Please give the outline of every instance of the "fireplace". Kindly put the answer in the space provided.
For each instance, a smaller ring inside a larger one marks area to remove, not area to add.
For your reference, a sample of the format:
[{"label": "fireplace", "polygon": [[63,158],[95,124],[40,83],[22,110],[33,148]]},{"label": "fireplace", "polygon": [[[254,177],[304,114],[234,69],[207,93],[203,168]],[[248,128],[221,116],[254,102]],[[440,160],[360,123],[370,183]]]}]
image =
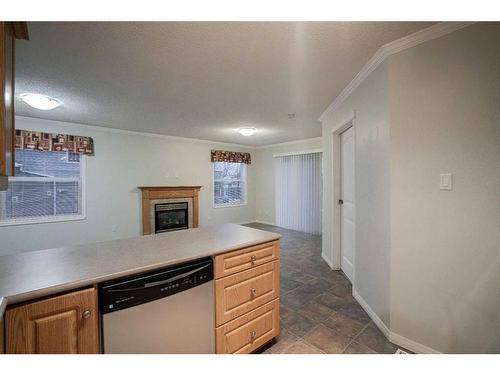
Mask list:
[{"label": "fireplace", "polygon": [[139,188],[142,194],[142,230],[144,235],[194,228],[198,228],[198,197],[201,186],[144,186]]},{"label": "fireplace", "polygon": [[158,203],[154,205],[155,217],[155,233],[159,233],[171,231],[184,229],[188,229],[189,225],[188,210],[188,202],[181,202],[177,203]]}]

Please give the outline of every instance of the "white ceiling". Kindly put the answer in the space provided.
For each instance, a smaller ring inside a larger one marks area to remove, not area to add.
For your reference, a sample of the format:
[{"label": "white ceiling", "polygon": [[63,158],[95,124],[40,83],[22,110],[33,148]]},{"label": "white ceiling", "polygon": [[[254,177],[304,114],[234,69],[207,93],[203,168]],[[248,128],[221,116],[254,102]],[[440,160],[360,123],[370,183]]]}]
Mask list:
[{"label": "white ceiling", "polygon": [[[26,116],[131,130],[257,146],[320,136],[321,128],[317,118],[352,79],[380,46],[431,25],[431,23],[385,22],[372,23],[340,22],[316,23],[257,23],[253,22],[233,23],[168,22],[156,23],[40,23],[30,22],[29,26],[30,42],[20,41],[17,46],[16,91],[47,94],[63,101],[64,105],[52,111],[38,111],[17,100],[17,114]],[[245,138],[234,131],[245,124],[256,127],[260,131],[254,136]],[[288,118],[289,113],[297,114],[293,120]]]}]

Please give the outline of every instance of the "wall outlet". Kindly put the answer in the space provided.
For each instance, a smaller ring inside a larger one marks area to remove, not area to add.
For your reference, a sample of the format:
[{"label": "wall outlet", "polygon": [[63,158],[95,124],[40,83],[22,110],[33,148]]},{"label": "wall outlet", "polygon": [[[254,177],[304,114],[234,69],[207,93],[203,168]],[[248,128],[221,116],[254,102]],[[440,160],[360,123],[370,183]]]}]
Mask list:
[{"label": "wall outlet", "polygon": [[114,232],[118,231],[117,230],[117,225],[112,225],[111,227],[111,231]]}]

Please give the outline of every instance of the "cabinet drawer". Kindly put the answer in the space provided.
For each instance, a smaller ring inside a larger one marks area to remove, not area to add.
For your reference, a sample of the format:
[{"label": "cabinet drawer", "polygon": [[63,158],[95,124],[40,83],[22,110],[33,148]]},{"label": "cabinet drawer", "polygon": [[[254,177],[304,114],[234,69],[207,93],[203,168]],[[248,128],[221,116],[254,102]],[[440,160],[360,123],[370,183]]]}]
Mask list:
[{"label": "cabinet drawer", "polygon": [[276,299],[216,329],[216,352],[225,354],[234,353],[242,354],[254,351],[279,334],[279,300]]},{"label": "cabinet drawer", "polygon": [[278,259],[279,255],[279,241],[275,241],[267,243],[219,255],[215,257],[215,279],[220,278],[264,264]]},{"label": "cabinet drawer", "polygon": [[244,271],[215,281],[216,305],[216,326],[219,326],[270,301],[279,296],[279,262],[275,261],[254,268],[250,270]]}]

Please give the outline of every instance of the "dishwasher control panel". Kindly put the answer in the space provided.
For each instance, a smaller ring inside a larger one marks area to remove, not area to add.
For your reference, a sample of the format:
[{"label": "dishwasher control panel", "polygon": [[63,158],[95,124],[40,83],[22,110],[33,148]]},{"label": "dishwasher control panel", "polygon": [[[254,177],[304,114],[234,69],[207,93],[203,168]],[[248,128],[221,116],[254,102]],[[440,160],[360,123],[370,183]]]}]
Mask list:
[{"label": "dishwasher control panel", "polygon": [[99,285],[99,305],[101,314],[111,313],[122,309],[131,307],[178,293],[200,285],[213,280],[213,262],[211,258],[205,258],[199,260],[158,270],[143,274],[135,275],[125,278],[110,281]]}]

